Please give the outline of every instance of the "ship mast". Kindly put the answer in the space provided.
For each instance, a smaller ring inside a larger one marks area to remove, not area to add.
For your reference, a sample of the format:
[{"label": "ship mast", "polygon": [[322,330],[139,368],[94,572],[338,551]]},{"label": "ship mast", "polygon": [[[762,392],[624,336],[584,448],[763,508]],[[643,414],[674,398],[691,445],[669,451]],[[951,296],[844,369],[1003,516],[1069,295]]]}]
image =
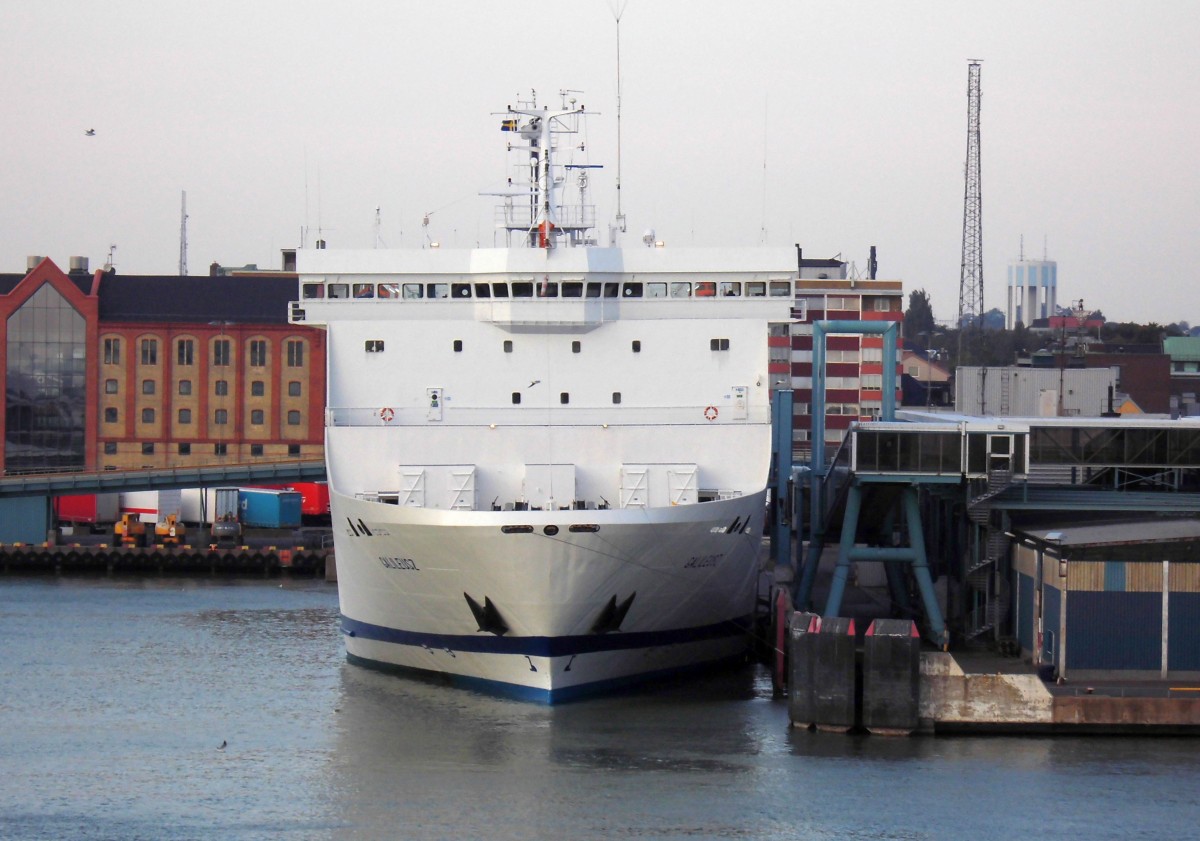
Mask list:
[{"label": "ship mast", "polygon": [[[549,250],[561,245],[574,246],[588,244],[587,231],[594,226],[594,207],[586,204],[586,174],[579,178],[580,200],[578,205],[564,206],[558,193],[564,189],[566,178],[560,171],[593,168],[586,164],[559,165],[555,160],[556,136],[580,134],[579,117],[585,113],[585,108],[567,95],[576,92],[564,90],[562,107],[553,111],[547,106],[537,107],[535,91],[530,101],[507,107],[501,127],[503,131],[517,133],[523,142],[508,144],[508,151],[527,152],[528,193],[510,180],[510,190],[493,194],[507,197],[506,203],[499,208],[502,218],[498,225],[510,234],[519,234],[526,246]],[[528,203],[524,208],[512,201],[515,197],[528,195]]]}]

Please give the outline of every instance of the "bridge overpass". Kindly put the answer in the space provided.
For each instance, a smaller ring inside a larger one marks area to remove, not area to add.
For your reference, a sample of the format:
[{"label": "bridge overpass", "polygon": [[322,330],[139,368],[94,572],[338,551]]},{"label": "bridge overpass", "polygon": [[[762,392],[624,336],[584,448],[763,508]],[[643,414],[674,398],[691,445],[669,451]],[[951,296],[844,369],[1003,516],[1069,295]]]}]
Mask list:
[{"label": "bridge overpass", "polygon": [[276,484],[297,481],[323,481],[327,478],[324,459],[222,464],[169,468],[24,474],[0,477],[0,499],[22,497],[44,497],[60,495],[221,486],[240,486],[258,484]]}]

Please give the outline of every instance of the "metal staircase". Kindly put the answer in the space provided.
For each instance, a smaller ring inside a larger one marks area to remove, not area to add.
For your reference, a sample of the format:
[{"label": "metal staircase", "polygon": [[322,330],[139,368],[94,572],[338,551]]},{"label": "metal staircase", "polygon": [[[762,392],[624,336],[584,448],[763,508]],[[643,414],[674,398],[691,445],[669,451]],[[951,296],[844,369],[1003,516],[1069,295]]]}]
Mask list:
[{"label": "metal staircase", "polygon": [[966,615],[967,621],[964,633],[967,640],[977,639],[998,626],[1002,607],[996,577],[999,563],[1008,545],[1004,530],[993,525],[991,500],[1008,488],[1012,479],[1011,470],[995,469],[989,472],[985,492],[970,499],[967,508],[968,519],[986,533],[982,552],[973,557],[966,571],[965,582],[972,604]]}]

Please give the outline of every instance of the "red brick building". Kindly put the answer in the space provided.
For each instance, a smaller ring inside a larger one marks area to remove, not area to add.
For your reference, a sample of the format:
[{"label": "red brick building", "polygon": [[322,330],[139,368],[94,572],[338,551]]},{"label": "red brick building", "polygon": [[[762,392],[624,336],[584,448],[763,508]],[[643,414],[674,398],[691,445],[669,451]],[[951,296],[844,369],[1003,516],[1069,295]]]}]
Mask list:
[{"label": "red brick building", "polygon": [[86,261],[72,257],[72,271],[66,274],[50,259],[32,258],[26,275],[0,274],[0,369],[5,397],[0,443],[5,473],[180,466],[318,457],[323,453],[325,341],[324,332],[287,323],[287,305],[297,297],[296,274],[277,272],[196,277],[122,276],[111,270],[87,272]]}]

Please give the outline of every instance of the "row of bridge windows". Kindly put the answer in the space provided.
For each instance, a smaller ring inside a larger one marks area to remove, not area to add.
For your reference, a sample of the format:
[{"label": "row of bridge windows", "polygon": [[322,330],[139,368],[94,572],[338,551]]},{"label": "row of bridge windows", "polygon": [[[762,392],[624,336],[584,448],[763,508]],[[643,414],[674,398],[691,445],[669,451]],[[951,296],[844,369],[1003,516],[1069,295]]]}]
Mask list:
[{"label": "row of bridge windows", "polygon": [[794,284],[789,280],[755,281],[659,281],[651,282],[546,281],[431,283],[406,282],[360,283],[303,283],[302,296],[305,300],[324,299],[420,299],[475,298],[479,299],[534,298],[649,298],[792,297]]}]

